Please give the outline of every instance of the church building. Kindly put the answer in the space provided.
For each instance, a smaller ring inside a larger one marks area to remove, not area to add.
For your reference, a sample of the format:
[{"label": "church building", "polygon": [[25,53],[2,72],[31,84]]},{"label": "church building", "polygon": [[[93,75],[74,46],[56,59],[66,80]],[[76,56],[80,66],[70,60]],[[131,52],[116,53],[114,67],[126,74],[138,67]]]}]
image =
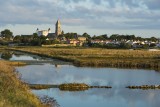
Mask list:
[{"label": "church building", "polygon": [[47,30],[43,30],[39,31],[38,27],[36,32],[38,35],[39,36],[46,36],[50,38],[52,37],[53,38],[57,37],[62,34],[61,25],[60,20],[57,20],[56,24],[55,25],[55,33],[51,33],[51,29],[50,28]]},{"label": "church building", "polygon": [[56,30],[55,29],[55,33],[57,36],[62,34],[61,25],[60,21],[58,19],[57,22],[55,26]]}]

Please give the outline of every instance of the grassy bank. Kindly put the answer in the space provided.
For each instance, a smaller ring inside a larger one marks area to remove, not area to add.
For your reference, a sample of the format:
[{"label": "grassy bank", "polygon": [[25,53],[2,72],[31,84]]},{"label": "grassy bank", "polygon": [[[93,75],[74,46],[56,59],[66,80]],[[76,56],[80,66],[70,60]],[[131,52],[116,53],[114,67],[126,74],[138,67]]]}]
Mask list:
[{"label": "grassy bank", "polygon": [[10,61],[1,60],[1,62],[2,62],[8,65],[13,66],[23,66],[28,65],[26,63],[22,62]]},{"label": "grassy bank", "polygon": [[85,66],[104,67],[112,67],[131,68],[141,68],[154,69],[159,70],[160,68],[160,51],[156,51],[140,50],[117,50],[109,49],[93,48],[83,49],[71,48],[73,49],[67,48],[52,48],[34,47],[19,47],[15,48],[11,48],[9,49],[17,50],[30,53],[36,54],[42,56],[50,57],[60,59],[66,61],[70,61],[74,63],[74,65],[79,66]]},{"label": "grassy bank", "polygon": [[18,75],[14,68],[10,66],[11,64],[12,63],[8,62],[0,60],[0,107],[47,107],[46,105],[42,105],[40,101],[36,96],[31,93],[29,87],[23,83],[18,79]]}]

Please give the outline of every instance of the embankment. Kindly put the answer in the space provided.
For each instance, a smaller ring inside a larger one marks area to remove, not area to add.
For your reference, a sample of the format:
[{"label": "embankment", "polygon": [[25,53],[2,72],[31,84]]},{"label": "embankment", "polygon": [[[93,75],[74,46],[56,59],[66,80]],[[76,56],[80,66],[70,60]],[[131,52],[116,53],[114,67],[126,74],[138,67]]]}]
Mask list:
[{"label": "embankment", "polygon": [[[38,98],[34,95],[31,92],[28,86],[20,81],[19,78],[18,74],[12,66],[9,65],[12,65],[11,62],[7,62],[7,61],[0,60],[0,107],[49,107],[47,106],[42,104]],[[14,63],[13,65],[15,65]]]}]

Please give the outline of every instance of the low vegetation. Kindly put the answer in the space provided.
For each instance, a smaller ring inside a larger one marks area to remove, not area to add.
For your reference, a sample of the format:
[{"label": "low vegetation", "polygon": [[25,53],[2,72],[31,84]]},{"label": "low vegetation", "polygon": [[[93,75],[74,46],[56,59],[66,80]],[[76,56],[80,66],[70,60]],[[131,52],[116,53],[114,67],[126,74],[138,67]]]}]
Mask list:
[{"label": "low vegetation", "polygon": [[58,85],[54,85],[42,84],[28,84],[31,89],[38,90],[45,89],[54,88],[58,88]]},{"label": "low vegetation", "polygon": [[54,85],[40,84],[29,84],[30,88],[36,90],[46,89],[53,88],[59,88],[60,90],[67,91],[81,91],[88,90],[89,87],[91,87],[86,84],[82,83],[69,83],[67,84]]},{"label": "low vegetation", "polygon": [[110,86],[90,86],[86,84],[82,83],[67,83],[65,84],[56,85],[42,84],[29,84],[29,86],[31,89],[38,90],[45,89],[54,88],[58,88],[63,91],[81,91],[88,90],[90,88],[113,88]]},{"label": "low vegetation", "polygon": [[129,86],[125,88],[134,89],[140,89],[144,90],[153,89],[160,89],[160,85],[144,85],[140,86]]},{"label": "low vegetation", "polygon": [[60,59],[66,61],[74,62],[73,63],[74,65],[79,66],[84,66],[103,67],[111,67],[130,68],[144,68],[151,69],[160,70],[160,51],[156,51],[140,50],[120,50],[96,48],[52,48],[34,47],[18,47],[16,48],[11,48],[9,49],[16,50],[26,52],[39,55],[42,56]]},{"label": "low vegetation", "polygon": [[68,84],[63,84],[59,85],[59,89],[63,91],[81,91],[88,90],[90,86],[86,84],[82,83],[66,83]]},{"label": "low vegetation", "polygon": [[23,62],[10,61],[1,60],[1,62],[2,62],[8,65],[13,66],[25,66],[27,64]]},{"label": "low vegetation", "polygon": [[43,105],[40,101],[36,96],[32,94],[28,86],[20,81],[19,79],[19,75],[18,74],[13,67],[9,66],[11,65],[10,62],[2,61],[0,59],[0,107],[50,107],[46,105]]}]

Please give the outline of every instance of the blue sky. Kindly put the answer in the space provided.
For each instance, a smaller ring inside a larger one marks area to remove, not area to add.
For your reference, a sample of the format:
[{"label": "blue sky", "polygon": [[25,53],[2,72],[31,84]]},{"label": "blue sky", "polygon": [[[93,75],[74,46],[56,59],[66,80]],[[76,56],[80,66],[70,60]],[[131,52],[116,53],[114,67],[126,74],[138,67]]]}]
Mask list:
[{"label": "blue sky", "polygon": [[14,35],[21,34],[33,34],[38,27],[41,30],[51,28],[53,33],[55,29],[55,24],[57,19],[61,19],[60,20],[62,24],[62,28],[65,33],[70,32],[76,32],[79,34],[83,34],[85,31],[91,35],[108,34],[108,35],[115,34],[135,34],[136,36],[149,37],[153,36],[160,37],[160,0],[0,0],[0,31],[1,31],[7,28],[13,31]]}]

